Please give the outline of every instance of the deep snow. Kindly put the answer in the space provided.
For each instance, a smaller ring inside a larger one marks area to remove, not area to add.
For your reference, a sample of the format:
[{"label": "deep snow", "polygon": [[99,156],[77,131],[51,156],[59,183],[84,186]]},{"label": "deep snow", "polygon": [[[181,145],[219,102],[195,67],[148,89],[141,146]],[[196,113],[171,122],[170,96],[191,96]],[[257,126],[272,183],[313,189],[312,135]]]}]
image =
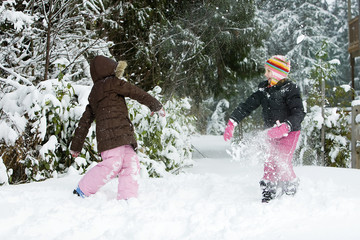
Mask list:
[{"label": "deep snow", "polygon": [[262,175],[262,164],[246,160],[234,161],[225,153],[230,144],[224,142],[221,136],[200,136],[193,138],[193,143],[200,152],[194,152],[195,166],[184,173],[157,179],[141,178],[140,195],[137,200],[127,202],[115,200],[117,185],[116,180],[110,182],[95,195],[86,199],[81,199],[73,195],[72,191],[81,177],[77,174],[73,173],[54,179],[26,184],[0,187],[0,239],[34,239],[38,240],[61,239],[195,239],[238,239],[254,240],[289,239],[296,240],[343,239],[350,240],[360,239],[360,233],[358,229],[358,221],[360,214],[360,170],[317,167],[296,167],[295,171],[301,180],[300,189],[295,197],[286,196],[267,204],[262,204],[258,182]]}]

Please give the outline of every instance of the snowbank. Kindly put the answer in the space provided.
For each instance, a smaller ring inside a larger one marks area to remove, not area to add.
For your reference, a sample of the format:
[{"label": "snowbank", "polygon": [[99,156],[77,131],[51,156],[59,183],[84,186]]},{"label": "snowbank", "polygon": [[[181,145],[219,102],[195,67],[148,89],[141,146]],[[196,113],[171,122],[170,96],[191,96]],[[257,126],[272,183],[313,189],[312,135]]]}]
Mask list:
[{"label": "snowbank", "polygon": [[[140,179],[140,195],[138,201],[125,202],[116,200],[117,181],[114,180],[101,189],[97,194],[86,199],[81,199],[72,195],[72,190],[82,176],[70,174],[57,179],[50,179],[43,182],[1,187],[0,196],[0,239],[47,239],[177,239],[230,239],[263,240],[287,239],[298,240],[341,239],[352,240],[359,239],[358,225],[360,194],[359,190],[360,170],[314,167],[296,167],[295,170],[301,180],[300,190],[295,197],[285,197],[266,204],[262,204],[258,182],[262,175],[262,164],[248,164],[247,159],[232,161],[225,151],[230,145],[224,142],[221,137],[202,136],[193,139],[193,143],[207,158],[197,155],[196,166],[184,173],[163,178]],[[215,151],[217,156],[213,157]]]}]

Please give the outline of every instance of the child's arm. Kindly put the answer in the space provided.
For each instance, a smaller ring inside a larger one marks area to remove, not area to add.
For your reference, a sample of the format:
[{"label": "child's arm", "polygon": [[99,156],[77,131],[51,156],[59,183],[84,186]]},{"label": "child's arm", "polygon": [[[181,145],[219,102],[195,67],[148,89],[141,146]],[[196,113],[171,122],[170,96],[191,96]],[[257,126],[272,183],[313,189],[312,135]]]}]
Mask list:
[{"label": "child's arm", "polygon": [[109,82],[110,86],[106,86],[106,89],[112,90],[116,92],[116,93],[125,97],[128,97],[137,101],[142,104],[147,106],[153,112],[157,112],[161,110],[163,106],[162,105],[158,100],[143,90],[136,86],[123,80],[119,79],[114,79],[114,81]]},{"label": "child's arm", "polygon": [[235,110],[233,112],[230,117],[232,119],[237,123],[240,123],[244,118],[248,116],[256,109],[260,106],[261,102],[261,94],[258,90],[249,97],[247,98],[245,102],[239,104]]},{"label": "child's arm", "polygon": [[237,125],[237,124],[234,120],[230,118],[227,125],[225,129],[224,135],[223,136],[225,141],[226,141],[230,140],[233,136],[234,129]]},{"label": "child's arm", "polygon": [[231,115],[227,125],[223,136],[225,141],[227,141],[231,139],[233,135],[234,129],[237,125],[240,122],[246,117],[250,115],[252,111],[259,107],[261,103],[261,94],[260,90],[259,90],[255,92],[249,97],[248,97],[244,103],[240,103],[236,109],[235,109]]},{"label": "child's arm", "polygon": [[94,121],[95,117],[91,108],[90,104],[88,104],[81,118],[80,119],[78,126],[75,131],[75,132],[70,149],[74,152],[80,152],[83,146],[85,139],[87,135],[92,122]]}]

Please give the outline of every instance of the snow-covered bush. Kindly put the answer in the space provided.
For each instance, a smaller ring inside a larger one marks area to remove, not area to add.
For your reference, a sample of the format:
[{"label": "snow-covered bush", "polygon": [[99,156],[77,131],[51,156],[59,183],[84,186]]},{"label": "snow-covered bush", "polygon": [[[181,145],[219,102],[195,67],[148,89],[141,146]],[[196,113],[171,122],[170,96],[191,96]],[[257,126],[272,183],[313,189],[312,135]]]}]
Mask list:
[{"label": "snow-covered bush", "polygon": [[[4,162],[8,169],[12,169],[11,183],[32,180],[41,180],[52,176],[56,176],[57,172],[64,172],[72,163],[68,148],[74,128],[79,117],[77,113],[81,107],[75,98],[75,93],[72,86],[61,79],[50,80],[41,82],[36,86],[27,81],[26,84],[18,83],[13,74],[9,75],[7,79],[0,79],[5,84],[1,96],[0,105],[2,113],[0,117],[0,124],[3,128],[0,135],[0,155],[2,155]],[[97,159],[96,158],[88,158],[93,161]],[[93,138],[89,142],[93,142]]]},{"label": "snow-covered bush", "polygon": [[[328,84],[333,78],[336,72],[336,67],[340,62],[335,60],[327,61],[327,44],[325,41],[316,55],[317,60],[312,69],[309,81],[312,87],[306,103],[310,107],[302,125],[302,131],[296,155],[299,163],[303,164],[320,165],[340,167],[350,167],[351,162],[350,141],[351,137],[350,130],[350,120],[349,113],[343,110],[345,106],[342,106],[338,100],[339,96],[343,96],[345,91],[350,92],[350,87],[343,87],[329,88]],[[324,126],[325,132],[324,148],[321,143],[321,131]],[[320,159],[323,153],[324,159]],[[329,107],[332,105],[337,107]],[[323,92],[323,97],[320,93]]]},{"label": "snow-covered bush", "polygon": [[[41,82],[36,86],[24,80],[25,84],[18,83],[13,74],[6,79],[0,78],[3,83],[0,95],[0,124],[1,128],[0,135],[0,154],[6,167],[10,173],[9,182],[12,183],[33,180],[37,181],[51,177],[56,177],[58,173],[64,173],[70,166],[82,173],[93,163],[101,160],[97,151],[95,135],[95,124],[90,129],[80,156],[83,161],[71,159],[69,148],[72,135],[85,108],[91,87],[87,86],[73,85],[61,78]],[[155,115],[150,117],[148,108],[134,101],[129,101],[130,116],[134,123],[139,143],[140,160],[148,171],[150,176],[162,176],[168,171],[175,172],[191,159],[191,145],[189,139],[190,134],[194,131],[192,124],[193,119],[185,114],[190,108],[189,99],[182,99],[178,100],[170,100],[164,105],[167,112],[166,120]],[[161,100],[160,88],[156,88],[151,93]]]},{"label": "snow-covered bush", "polygon": [[[160,117],[156,114],[151,116],[150,110],[145,106],[137,103],[136,101],[128,99],[128,103],[130,118],[134,125],[139,148],[138,152],[142,168],[149,176],[154,177],[165,176],[168,172],[177,173],[183,167],[191,164],[191,148],[190,136],[195,130],[194,124],[195,118],[188,115],[191,107],[189,98],[175,99],[168,100],[164,105],[166,113],[166,118]],[[162,97],[160,94],[161,88],[156,86],[150,93],[150,94],[162,102]]]},{"label": "snow-covered bush", "polygon": [[[322,165],[321,154],[324,151],[325,162],[323,163],[327,166],[342,167],[350,167],[351,162],[350,141],[350,119],[349,114],[338,108],[325,108],[325,120],[321,114],[321,108],[318,106],[313,106],[307,114],[302,125],[302,131],[299,143],[299,147],[297,150],[297,158],[299,164],[312,165]],[[325,148],[323,149],[321,145],[321,129],[324,122],[326,130],[325,133]]]}]

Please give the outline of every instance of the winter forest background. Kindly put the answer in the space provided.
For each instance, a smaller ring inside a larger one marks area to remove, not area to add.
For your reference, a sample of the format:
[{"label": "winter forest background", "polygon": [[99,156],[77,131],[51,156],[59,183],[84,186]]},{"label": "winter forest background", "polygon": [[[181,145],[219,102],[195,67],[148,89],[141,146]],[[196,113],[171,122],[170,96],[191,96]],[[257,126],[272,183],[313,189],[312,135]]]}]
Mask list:
[{"label": "winter forest background", "polygon": [[[71,169],[82,172],[100,159],[96,149],[94,126],[90,129],[81,157],[74,159],[69,155],[69,146],[73,132],[85,107],[92,84],[89,69],[89,60],[99,54],[129,62],[124,76],[128,81],[148,91],[163,103],[167,112],[166,120],[156,116],[150,117],[149,110],[133,101],[129,101],[130,116],[136,128],[143,174],[155,177],[178,172],[185,166],[190,164],[192,148],[189,137],[194,134],[222,134],[229,115],[235,107],[249,95],[264,78],[264,61],[271,56],[277,54],[287,55],[291,60],[290,78],[300,86],[307,112],[294,164],[351,167],[350,139],[350,110],[353,92],[357,100],[360,64],[356,59],[356,89],[351,89],[348,47],[348,28],[347,1],[288,0],[191,0],[187,1],[147,0],[120,1],[114,0],[2,0],[0,9],[0,184],[29,182],[54,177]],[[243,136],[261,130],[262,122],[259,110],[241,124],[234,140],[241,147],[246,140]],[[322,80],[326,81],[326,112],[322,118],[320,86]],[[326,127],[324,156],[325,162],[320,159],[322,150],[320,138],[323,122]],[[352,0],[352,16],[359,15],[358,1]]]}]

